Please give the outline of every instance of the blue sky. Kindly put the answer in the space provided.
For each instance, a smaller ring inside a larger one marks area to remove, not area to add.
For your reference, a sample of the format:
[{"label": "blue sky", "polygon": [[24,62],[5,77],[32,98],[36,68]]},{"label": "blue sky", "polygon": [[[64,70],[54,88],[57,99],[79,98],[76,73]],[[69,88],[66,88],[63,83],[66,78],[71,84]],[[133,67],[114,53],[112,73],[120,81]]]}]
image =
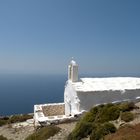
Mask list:
[{"label": "blue sky", "polygon": [[0,73],[21,73],[54,74],[67,74],[67,66],[72,56],[80,66],[80,73],[91,74],[117,74],[115,75],[124,74],[124,75],[131,74],[140,74],[140,4],[140,0],[11,0],[1,0],[0,3]]}]

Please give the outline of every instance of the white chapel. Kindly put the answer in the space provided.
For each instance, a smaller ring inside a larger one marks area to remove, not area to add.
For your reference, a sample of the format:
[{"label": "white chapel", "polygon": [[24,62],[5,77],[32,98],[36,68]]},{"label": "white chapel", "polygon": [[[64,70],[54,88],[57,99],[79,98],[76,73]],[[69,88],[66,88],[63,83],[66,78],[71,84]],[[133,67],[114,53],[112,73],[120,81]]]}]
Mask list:
[{"label": "white chapel", "polygon": [[140,99],[140,78],[136,77],[117,77],[97,78],[78,78],[78,64],[73,60],[72,59],[70,63],[68,66],[68,79],[66,82],[64,92],[64,102],[62,103],[43,104],[39,105],[34,105],[34,116],[35,122],[40,122],[38,123],[45,122],[49,122],[73,117],[74,116],[83,112],[87,111],[94,106],[96,106],[100,104],[112,103],[116,103],[126,101],[136,101]]},{"label": "white chapel", "polygon": [[69,63],[68,70],[68,80],[66,83],[64,94],[65,112],[66,115],[74,115],[80,113],[84,111],[88,111],[89,109],[95,105],[103,104],[108,103],[115,103],[125,101],[135,100],[140,98],[140,78],[132,77],[117,77],[97,78],[80,78],[78,81],[78,67],[77,63],[73,60]]}]

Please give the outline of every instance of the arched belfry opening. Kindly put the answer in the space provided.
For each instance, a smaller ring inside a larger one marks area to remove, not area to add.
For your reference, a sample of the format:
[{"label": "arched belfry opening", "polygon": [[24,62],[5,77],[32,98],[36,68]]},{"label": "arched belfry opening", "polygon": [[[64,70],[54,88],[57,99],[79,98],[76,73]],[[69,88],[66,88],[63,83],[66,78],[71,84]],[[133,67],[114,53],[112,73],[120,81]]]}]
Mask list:
[{"label": "arched belfry opening", "polygon": [[76,61],[73,60],[73,57],[68,67],[68,80],[71,80],[73,82],[77,82],[78,80],[78,63],[77,65]]}]

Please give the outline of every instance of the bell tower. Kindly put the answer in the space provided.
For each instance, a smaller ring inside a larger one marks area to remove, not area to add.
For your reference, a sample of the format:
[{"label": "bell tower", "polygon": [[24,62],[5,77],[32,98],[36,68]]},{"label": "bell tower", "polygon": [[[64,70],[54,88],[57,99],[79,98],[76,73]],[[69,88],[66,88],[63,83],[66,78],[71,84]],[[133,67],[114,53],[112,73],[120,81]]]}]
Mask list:
[{"label": "bell tower", "polygon": [[73,60],[73,57],[68,67],[68,80],[71,80],[73,82],[77,82],[78,80],[78,67],[77,63]]}]

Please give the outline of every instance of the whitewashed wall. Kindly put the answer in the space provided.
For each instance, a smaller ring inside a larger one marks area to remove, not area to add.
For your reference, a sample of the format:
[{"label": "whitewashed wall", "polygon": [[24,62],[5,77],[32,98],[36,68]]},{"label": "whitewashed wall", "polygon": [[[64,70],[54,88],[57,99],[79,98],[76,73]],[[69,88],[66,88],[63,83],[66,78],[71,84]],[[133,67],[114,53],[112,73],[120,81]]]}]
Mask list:
[{"label": "whitewashed wall", "polygon": [[137,90],[133,90],[117,91],[105,91],[89,92],[78,92],[77,94],[80,101],[80,109],[79,111],[85,110],[87,111],[92,107],[97,104],[109,103],[114,102],[124,101],[131,100],[136,100],[137,97],[140,97],[140,89],[135,89]]},{"label": "whitewashed wall", "polygon": [[72,85],[72,82],[71,81],[67,81],[66,84],[64,94],[65,109],[65,115],[74,115],[74,112],[77,111],[76,104],[75,103],[75,99],[77,96],[77,94]]},{"label": "whitewashed wall", "polygon": [[78,114],[78,113],[83,111],[87,111],[93,107],[95,105],[103,104],[106,103],[126,101],[132,100],[136,100],[138,96],[139,99],[140,97],[140,89],[132,90],[127,90],[121,91],[123,90],[118,90],[112,91],[114,90],[102,91],[84,92],[76,92],[73,86],[71,81],[69,81],[66,83],[64,95],[65,109],[65,115],[70,115]]}]

